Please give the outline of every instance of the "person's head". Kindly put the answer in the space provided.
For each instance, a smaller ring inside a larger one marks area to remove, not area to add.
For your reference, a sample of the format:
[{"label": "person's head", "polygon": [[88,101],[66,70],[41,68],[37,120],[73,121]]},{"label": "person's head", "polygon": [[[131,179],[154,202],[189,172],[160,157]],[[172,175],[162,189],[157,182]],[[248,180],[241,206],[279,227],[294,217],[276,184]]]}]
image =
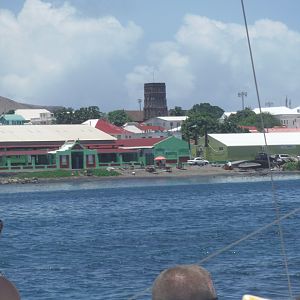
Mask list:
[{"label": "person's head", "polygon": [[203,268],[199,266],[195,265],[180,265],[166,270],[159,274],[159,275],[154,282],[152,289],[152,300],[213,300],[217,299],[216,291],[215,290],[209,273]]},{"label": "person's head", "polygon": [[4,277],[0,275],[0,300],[19,300],[21,299],[19,294],[16,288],[9,280]]}]

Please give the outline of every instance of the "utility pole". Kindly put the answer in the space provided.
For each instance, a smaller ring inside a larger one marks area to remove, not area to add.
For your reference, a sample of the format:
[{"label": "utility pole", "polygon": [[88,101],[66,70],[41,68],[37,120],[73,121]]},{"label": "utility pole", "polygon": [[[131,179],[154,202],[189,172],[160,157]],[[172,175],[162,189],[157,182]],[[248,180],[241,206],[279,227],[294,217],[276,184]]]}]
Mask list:
[{"label": "utility pole", "polygon": [[238,97],[241,97],[242,99],[242,110],[244,110],[245,109],[244,104],[244,97],[247,97],[247,92],[242,91],[238,93]]},{"label": "utility pole", "polygon": [[141,111],[141,107],[142,99],[138,99],[139,107],[140,112]]}]

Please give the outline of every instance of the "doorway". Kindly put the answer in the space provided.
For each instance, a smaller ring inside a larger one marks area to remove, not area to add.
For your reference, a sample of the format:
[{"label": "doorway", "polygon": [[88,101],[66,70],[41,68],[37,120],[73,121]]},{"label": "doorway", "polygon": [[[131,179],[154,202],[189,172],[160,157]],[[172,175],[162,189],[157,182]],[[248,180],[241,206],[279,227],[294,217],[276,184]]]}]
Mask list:
[{"label": "doorway", "polygon": [[83,152],[72,152],[71,157],[72,165],[72,169],[83,169]]}]

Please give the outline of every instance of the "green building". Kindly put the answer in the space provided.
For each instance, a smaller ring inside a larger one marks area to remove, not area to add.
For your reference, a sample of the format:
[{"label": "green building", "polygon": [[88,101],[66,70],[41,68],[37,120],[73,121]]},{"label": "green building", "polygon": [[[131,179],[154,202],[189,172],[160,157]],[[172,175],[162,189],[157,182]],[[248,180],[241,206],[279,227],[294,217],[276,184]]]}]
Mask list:
[{"label": "green building", "polygon": [[20,115],[14,114],[4,114],[0,116],[0,124],[3,125],[22,125],[24,124],[26,120]]},{"label": "green building", "polygon": [[[253,160],[259,152],[265,152],[265,142],[263,133],[232,133],[228,134],[208,134],[208,147],[205,147],[205,141],[204,137],[200,138],[200,144],[203,150],[204,156],[207,160],[214,162],[222,162],[238,160]],[[280,132],[276,133],[266,133],[267,144],[268,144],[270,154],[279,154],[284,153],[296,156],[300,155],[300,132]]]}]

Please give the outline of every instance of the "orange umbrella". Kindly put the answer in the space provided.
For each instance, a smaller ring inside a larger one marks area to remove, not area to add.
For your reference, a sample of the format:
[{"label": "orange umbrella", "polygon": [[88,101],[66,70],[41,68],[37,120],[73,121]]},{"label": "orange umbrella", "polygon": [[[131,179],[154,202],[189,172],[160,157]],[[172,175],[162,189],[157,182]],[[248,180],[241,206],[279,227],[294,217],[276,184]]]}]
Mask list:
[{"label": "orange umbrella", "polygon": [[162,160],[166,160],[167,159],[163,156],[159,156],[154,159],[156,161]]}]

